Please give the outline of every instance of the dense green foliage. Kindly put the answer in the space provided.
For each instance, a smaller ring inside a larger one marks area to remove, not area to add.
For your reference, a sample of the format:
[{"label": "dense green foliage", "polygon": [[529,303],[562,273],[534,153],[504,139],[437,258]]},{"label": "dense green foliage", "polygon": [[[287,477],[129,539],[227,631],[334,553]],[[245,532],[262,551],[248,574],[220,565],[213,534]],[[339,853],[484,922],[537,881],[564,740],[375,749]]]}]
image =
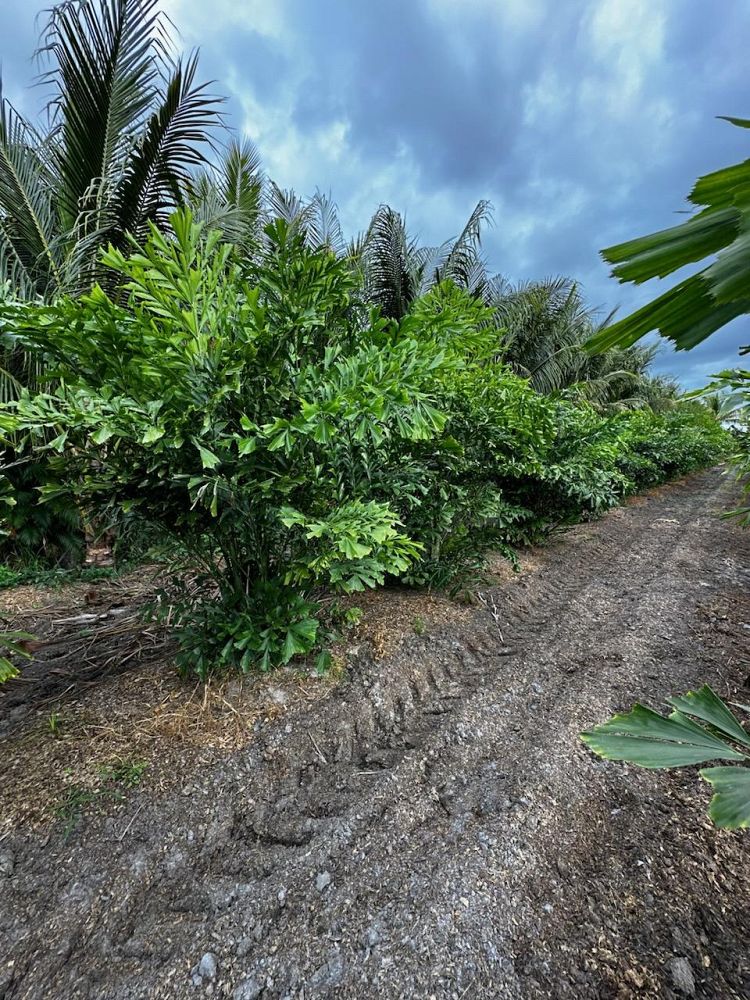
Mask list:
[{"label": "dense green foliage", "polygon": [[677,404],[674,386],[647,373],[653,352],[637,348],[610,350],[592,359],[582,346],[600,326],[575,283],[562,279],[513,287],[486,270],[480,243],[491,207],[480,201],[458,236],[432,248],[418,245],[398,213],[381,205],[362,236],[347,243],[332,202],[318,193],[307,202],[263,177],[253,146],[233,141],[212,165],[202,159],[218,104],[195,80],[197,59],[174,60],[155,0],[85,0],[52,8],[42,41],[52,93],[48,128],[37,130],[3,101],[0,128],[0,415],[6,453],[0,484],[3,556],[38,566],[72,563],[83,548],[82,526],[117,524],[120,538],[166,539],[180,569],[162,603],[181,630],[181,664],[204,677],[213,666],[269,667],[322,645],[317,603],[324,590],[351,592],[396,578],[412,584],[456,587],[478,572],[489,546],[506,553],[562,524],[600,513],[633,491],[713,461],[726,448],[726,436],[705,406]]},{"label": "dense green foliage", "polygon": [[[649,350],[610,351],[592,360],[581,347],[599,325],[575,283],[562,278],[513,287],[487,270],[482,253],[482,230],[490,221],[490,203],[480,200],[458,235],[436,246],[424,246],[408,233],[403,217],[387,205],[379,206],[363,234],[347,242],[333,202],[318,192],[308,201],[279,187],[262,174],[258,153],[248,140],[230,139],[225,149],[213,149],[211,163],[203,155],[219,120],[216,100],[196,80],[196,55],[180,60],[171,55],[170,23],[159,14],[157,0],[79,0],[53,6],[39,42],[50,99],[46,124],[37,127],[0,98],[0,299],[47,299],[89,291],[96,280],[115,296],[118,273],[101,265],[101,250],[108,245],[126,248],[128,232],[143,239],[151,221],[164,231],[169,213],[178,205],[189,205],[195,219],[233,245],[247,266],[261,266],[269,248],[266,226],[282,219],[308,250],[333,252],[356,275],[359,298],[388,318],[403,320],[426,294],[448,280],[491,308],[485,319],[495,330],[495,354],[540,392],[566,391],[603,412],[646,405],[658,410],[674,403],[675,387],[648,374]],[[17,564],[30,560],[53,566],[75,563],[83,552],[79,510],[61,494],[41,512],[29,500],[57,483],[56,463],[41,454],[19,466],[11,449],[5,456],[2,497],[17,504],[0,544],[0,556]],[[48,357],[38,352],[29,355],[7,330],[0,329],[0,402],[49,382]]]},{"label": "dense green foliage", "polygon": [[476,569],[487,546],[506,546],[538,536],[554,525],[600,512],[633,490],[713,461],[727,441],[713,414],[699,404],[681,405],[661,416],[649,410],[600,414],[587,402],[540,394],[495,357],[497,338],[490,308],[451,282],[437,283],[398,321],[368,307],[349,263],[326,249],[311,249],[298,229],[280,219],[266,227],[264,256],[250,261],[183,211],[174,215],[168,236],[152,226],[148,240],[128,254],[112,248],[102,258],[123,293],[113,297],[96,285],[91,293],[45,305],[18,303],[4,307],[3,324],[26,351],[47,357],[57,380],[44,391],[24,392],[0,411],[2,426],[20,451],[57,456],[63,481],[42,490],[49,503],[67,491],[93,516],[137,519],[171,539],[189,573],[169,597],[182,627],[182,663],[204,675],[215,665],[266,668],[312,650],[319,640],[316,601],[323,589],[351,592],[395,579],[445,586]]},{"label": "dense green foliage", "polygon": [[[744,501],[738,509],[729,512],[724,516],[737,517],[745,527],[750,526],[750,370],[737,368],[718,373],[709,385],[695,394],[714,406],[718,417],[731,424],[733,435],[732,464],[738,480],[742,484]],[[750,348],[743,348],[741,353],[748,354]]]},{"label": "dense green foliage", "polygon": [[[168,22],[158,10],[157,0],[85,0],[51,7],[42,31],[39,53],[45,71],[42,78],[49,100],[42,126],[22,117],[0,93],[0,300],[9,297],[54,299],[60,293],[87,290],[95,279],[106,280],[100,265],[100,250],[110,244],[123,246],[126,232],[144,234],[149,220],[162,225],[177,205],[183,204],[194,167],[202,162],[214,126],[219,122],[216,100],[197,79],[197,57],[173,58]],[[4,455],[4,473],[0,488],[4,501],[13,501],[0,542],[0,555],[14,563],[40,560],[50,566],[77,562],[84,548],[77,507],[61,497],[41,510],[35,502],[38,488],[54,486],[57,476],[55,467],[42,458],[19,467],[12,452]],[[22,386],[35,386],[45,374],[46,358],[29,358],[10,337],[0,334],[0,399],[14,398]]]}]

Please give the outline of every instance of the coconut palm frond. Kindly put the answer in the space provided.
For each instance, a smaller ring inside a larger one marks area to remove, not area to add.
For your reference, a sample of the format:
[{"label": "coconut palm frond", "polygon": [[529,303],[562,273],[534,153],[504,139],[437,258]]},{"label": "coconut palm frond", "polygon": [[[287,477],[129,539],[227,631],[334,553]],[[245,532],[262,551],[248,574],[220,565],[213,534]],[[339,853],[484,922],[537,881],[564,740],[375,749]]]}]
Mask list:
[{"label": "coconut palm frond", "polygon": [[492,222],[492,207],[489,201],[481,200],[473,210],[460,235],[454,242],[449,254],[441,271],[441,279],[450,279],[460,286],[475,291],[480,284],[479,277],[481,274],[481,285],[486,281],[481,250],[482,228]]},{"label": "coconut palm frond", "polygon": [[141,237],[149,220],[161,225],[175,206],[182,203],[195,167],[203,163],[212,128],[220,123],[219,99],[208,94],[205,85],[196,83],[197,57],[193,54],[183,61],[172,58],[167,19],[158,11],[158,0],[63,0],[50,10],[37,55],[49,65],[41,78],[53,91],[48,105],[49,125],[45,131],[35,130],[0,96],[0,280],[10,281],[16,295],[51,298],[62,292],[83,292],[99,277],[98,254],[106,243],[124,244],[127,230]]},{"label": "coconut palm frond", "polygon": [[62,224],[72,230],[81,211],[92,211],[96,206],[96,182],[104,183],[113,170],[117,171],[135,145],[134,137],[138,135],[159,92],[162,49],[154,44],[159,35],[161,16],[157,9],[157,0],[110,0],[104,3],[66,1],[51,9],[38,54],[53,63],[42,79],[54,88],[49,110],[60,136],[57,152],[59,179],[58,198]]},{"label": "coconut palm frond", "polygon": [[289,226],[303,228],[309,209],[302,198],[296,194],[293,190],[280,188],[275,182],[271,181],[266,194],[266,212],[271,219],[283,219]]},{"label": "coconut palm frond", "polygon": [[338,257],[346,256],[347,246],[341,226],[337,207],[329,195],[316,191],[309,204],[306,216],[305,235],[305,240],[308,246],[317,249],[327,248]]},{"label": "coconut palm frond", "polygon": [[263,203],[265,179],[261,167],[258,151],[249,140],[241,141],[233,138],[223,150],[218,163],[197,171],[187,186],[187,202],[195,220],[203,225],[205,231],[219,230],[227,241],[240,248],[245,257],[252,257],[262,242],[262,228],[264,220],[264,208]]},{"label": "coconut palm frond", "polygon": [[58,228],[55,204],[56,179],[48,159],[49,146],[3,97],[0,85],[0,254],[3,279],[18,283],[28,290],[43,290],[59,276],[60,260],[55,244]]},{"label": "coconut palm frond", "polygon": [[400,319],[405,315],[417,292],[414,270],[411,265],[416,248],[413,242],[409,240],[403,217],[388,206],[382,204],[373,216],[366,234],[363,254],[365,277],[365,293],[368,300],[379,307],[383,314],[391,318]]},{"label": "coconut palm frond", "polygon": [[452,248],[452,244],[449,240],[436,247],[424,247],[416,249],[412,256],[411,266],[416,279],[417,295],[420,296],[425,294],[439,282]]},{"label": "coconut palm frond", "polygon": [[113,205],[118,231],[129,232],[138,237],[144,236],[150,222],[163,227],[173,210],[182,203],[194,168],[205,161],[204,148],[210,144],[210,128],[220,123],[220,114],[216,106],[223,100],[208,93],[208,85],[196,83],[198,63],[197,52],[192,52],[185,61],[178,61],[168,82],[161,104],[149,118],[137,151],[131,157]]}]

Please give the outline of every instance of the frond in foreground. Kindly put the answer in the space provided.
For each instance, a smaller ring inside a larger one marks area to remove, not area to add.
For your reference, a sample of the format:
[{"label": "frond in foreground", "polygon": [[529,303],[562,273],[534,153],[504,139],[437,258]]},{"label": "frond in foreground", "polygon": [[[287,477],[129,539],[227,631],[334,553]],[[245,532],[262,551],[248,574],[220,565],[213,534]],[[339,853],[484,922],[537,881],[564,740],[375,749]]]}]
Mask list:
[{"label": "frond in foreground", "polygon": [[[582,740],[596,753],[605,759],[624,761],[651,769],[663,769],[720,760],[737,762],[730,766],[719,766],[700,770],[700,775],[712,785],[714,792],[709,809],[709,815],[718,827],[730,829],[750,827],[750,736],[726,705],[707,684],[700,689],[668,699],[674,710],[667,718],[639,703],[628,713],[616,715],[605,723],[581,734]],[[749,706],[738,706],[749,713]]]}]

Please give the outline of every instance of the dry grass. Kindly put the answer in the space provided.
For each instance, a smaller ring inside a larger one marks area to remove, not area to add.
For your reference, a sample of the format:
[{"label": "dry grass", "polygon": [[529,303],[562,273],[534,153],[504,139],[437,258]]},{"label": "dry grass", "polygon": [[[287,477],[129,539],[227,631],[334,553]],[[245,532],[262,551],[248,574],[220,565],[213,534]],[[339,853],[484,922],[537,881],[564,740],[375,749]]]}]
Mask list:
[{"label": "dry grass", "polygon": [[98,682],[50,700],[27,717],[13,734],[0,741],[0,754],[5,766],[0,792],[0,834],[10,827],[37,826],[55,819],[71,790],[99,795],[109,784],[108,769],[116,766],[143,769],[142,783],[156,795],[180,782],[195,769],[234,752],[252,740],[256,721],[274,719],[300,700],[310,702],[327,695],[332,683],[289,670],[277,672],[271,677],[197,684],[181,679],[169,660],[113,676],[101,677]]},{"label": "dry grass", "polygon": [[[342,679],[350,648],[365,642],[378,659],[392,655],[403,643],[447,625],[461,626],[474,611],[443,595],[397,589],[364,592],[338,601],[342,609],[360,607],[361,619],[332,650],[334,666],[324,678],[315,676],[311,663],[276,671],[272,675],[217,679],[205,684],[179,677],[172,661],[173,641],[163,628],[144,624],[140,611],[156,587],[156,573],[147,567],[118,579],[89,583],[77,582],[58,588],[24,586],[0,593],[0,608],[12,616],[11,627],[33,632],[42,642],[34,663],[19,678],[0,689],[0,719],[17,717],[0,741],[4,772],[0,790],[0,838],[6,829],[44,825],[59,818],[61,806],[72,797],[86,803],[85,808],[119,809],[118,796],[110,797],[111,767],[132,768],[149,794],[157,795],[187,780],[193,771],[237,751],[254,738],[255,723],[279,717],[295,705],[325,698]],[[499,579],[514,575],[506,560],[499,559],[490,563],[490,577]]]}]

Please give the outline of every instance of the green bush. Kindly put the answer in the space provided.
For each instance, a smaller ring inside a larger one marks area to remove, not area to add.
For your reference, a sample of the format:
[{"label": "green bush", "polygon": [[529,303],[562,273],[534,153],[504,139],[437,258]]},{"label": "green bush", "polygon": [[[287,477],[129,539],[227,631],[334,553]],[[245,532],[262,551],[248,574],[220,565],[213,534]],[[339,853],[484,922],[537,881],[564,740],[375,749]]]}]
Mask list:
[{"label": "green bush", "polygon": [[488,308],[450,283],[438,284],[398,323],[365,308],[349,262],[308,247],[295,229],[280,220],[267,227],[264,261],[249,268],[232,249],[180,211],[168,236],[156,230],[128,256],[112,249],[102,258],[122,292],[111,298],[100,287],[74,301],[5,307],[4,320],[22,346],[50,358],[58,378],[55,387],[8,404],[0,410],[0,424],[26,456],[54,462],[61,479],[42,488],[47,505],[72,496],[87,516],[145,526],[152,537],[167,537],[182,559],[174,583],[160,604],[180,630],[179,664],[203,677],[214,667],[269,668],[311,651],[320,640],[316,601],[324,590],[353,592],[396,578],[421,585],[453,586],[481,568],[484,551],[530,541],[556,524],[600,513],[632,490],[714,460],[726,437],[708,412],[691,406],[659,418],[650,412],[603,417],[588,405],[538,395],[527,382],[492,360],[497,336]]},{"label": "green bush", "polygon": [[511,554],[508,546],[529,541],[536,516],[527,506],[527,492],[523,486],[541,473],[554,435],[554,410],[549,400],[533,391],[527,383],[500,364],[476,363],[442,381],[437,400],[448,417],[444,434],[423,449],[416,475],[411,483],[395,480],[395,491],[403,497],[401,515],[408,531],[425,545],[424,559],[414,564],[407,577],[410,582],[439,587],[459,584],[482,568],[483,553],[492,546]]},{"label": "green bush", "polygon": [[60,463],[45,457],[18,462],[12,450],[6,449],[0,480],[0,558],[15,565],[72,566],[81,561],[85,549],[84,536],[78,509],[68,496],[58,495],[45,504],[40,503],[40,490],[53,488],[61,483]]},{"label": "green bush", "polygon": [[615,422],[622,441],[621,453],[617,461],[618,467],[630,482],[632,489],[645,488],[713,463],[731,450],[731,438],[714,416],[705,406],[695,403],[682,403],[672,410],[658,415],[645,410],[620,415]]},{"label": "green bush", "polygon": [[[181,600],[183,609],[183,664],[191,662],[203,676],[211,662],[249,666],[251,649],[263,667],[286,661],[289,651],[302,652],[314,638],[310,609],[291,613],[286,631],[276,623],[278,607],[295,608],[298,594],[307,602],[322,585],[347,591],[382,582],[387,574],[401,575],[419,555],[421,545],[402,531],[397,510],[373,495],[372,478],[386,476],[392,457],[440,434],[447,420],[434,404],[437,381],[460,369],[482,338],[470,297],[449,293],[439,305],[426,301],[399,325],[364,313],[354,298],[355,283],[347,264],[322,251],[313,252],[280,221],[267,228],[268,259],[254,274],[246,274],[216,234],[204,234],[187,213],[178,213],[171,239],[153,229],[147,243],[127,257],[112,249],[103,259],[127,292],[128,302],[113,301],[97,286],[89,295],[48,306],[14,306],[7,318],[22,343],[54,359],[62,380],[53,391],[23,396],[4,410],[5,429],[25,435],[26,448],[65,456],[67,487],[83,507],[101,516],[136,516],[175,540],[201,583]],[[228,626],[219,631],[209,602],[218,602]],[[48,500],[62,494],[57,488],[44,490]]]}]

